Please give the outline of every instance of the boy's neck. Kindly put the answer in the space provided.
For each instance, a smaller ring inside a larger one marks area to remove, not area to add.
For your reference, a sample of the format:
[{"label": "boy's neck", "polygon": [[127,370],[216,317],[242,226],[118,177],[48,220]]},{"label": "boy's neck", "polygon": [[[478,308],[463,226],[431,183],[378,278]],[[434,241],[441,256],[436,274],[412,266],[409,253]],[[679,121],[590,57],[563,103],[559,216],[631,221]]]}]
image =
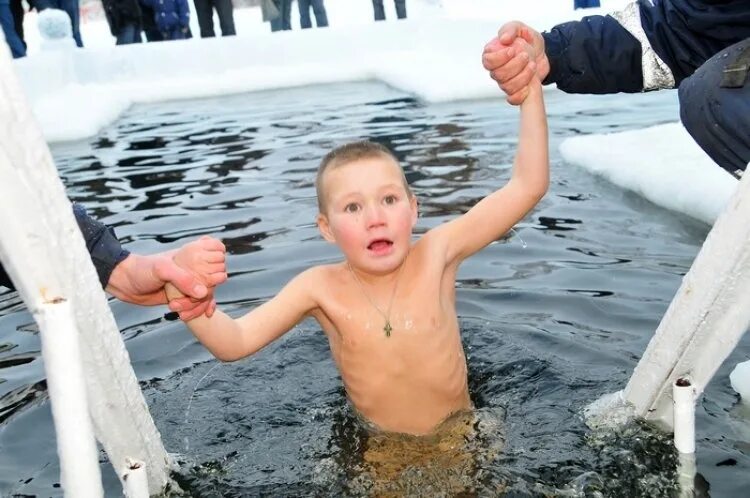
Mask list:
[{"label": "boy's neck", "polygon": [[373,273],[359,268],[354,265],[347,259],[344,260],[343,265],[350,271],[363,283],[367,285],[382,285],[396,280],[402,272],[401,270],[408,260],[409,252],[406,255],[397,266],[387,273]]}]

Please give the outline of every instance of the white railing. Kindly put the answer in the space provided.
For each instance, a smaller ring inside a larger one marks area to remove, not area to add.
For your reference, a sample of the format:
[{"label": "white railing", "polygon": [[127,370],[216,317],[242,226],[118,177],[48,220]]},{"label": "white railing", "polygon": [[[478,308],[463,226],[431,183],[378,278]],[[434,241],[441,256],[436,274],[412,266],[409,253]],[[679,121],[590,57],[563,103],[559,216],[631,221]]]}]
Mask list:
[{"label": "white railing", "polygon": [[679,377],[690,377],[696,397],[700,395],[717,370],[733,350],[750,325],[750,175],[745,175],[707,237],[634,372],[624,391],[624,399],[633,405],[637,416],[657,421],[673,429],[672,386]]},{"label": "white railing", "polygon": [[[707,237],[624,390],[602,397],[587,408],[587,421],[591,427],[620,425],[634,416],[650,420],[674,432],[676,447],[680,454],[680,480],[684,492],[695,473],[695,446],[694,405],[717,370],[734,349],[750,325],[750,175],[744,175],[732,196]],[[735,380],[739,383],[741,374],[737,372]]]},{"label": "white railing", "polygon": [[[85,390],[78,398],[82,404],[86,401],[94,432],[124,486],[125,476],[132,472],[131,459],[145,463],[149,493],[159,494],[169,482],[169,461],[130,364],[129,357],[90,259],[50,153],[24,95],[5,43],[0,43],[0,228],[0,259],[34,318],[41,326],[48,303],[64,299],[72,311],[74,324],[50,324],[50,330],[41,334],[45,364],[54,361],[46,354],[62,347],[55,327],[71,327],[78,337]],[[56,385],[65,385],[54,370],[47,365],[53,414],[60,442],[66,437],[61,431],[56,413],[65,410],[54,393]],[[65,475],[71,465],[91,450],[65,444],[59,448],[62,470]],[[92,488],[81,495],[73,491],[77,484],[63,474],[62,481],[66,495],[75,497],[102,494]],[[75,116],[60,116],[69,120]]]}]

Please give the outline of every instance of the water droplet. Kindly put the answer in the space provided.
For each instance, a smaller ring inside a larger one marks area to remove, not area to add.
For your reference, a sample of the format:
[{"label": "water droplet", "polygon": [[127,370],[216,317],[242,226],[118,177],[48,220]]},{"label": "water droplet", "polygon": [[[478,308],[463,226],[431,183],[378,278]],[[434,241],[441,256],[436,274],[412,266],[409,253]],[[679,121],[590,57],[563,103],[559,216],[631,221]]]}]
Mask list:
[{"label": "water droplet", "polygon": [[515,229],[511,228],[510,230],[514,235],[516,237],[519,239],[522,245],[522,248],[527,248],[527,245]]}]

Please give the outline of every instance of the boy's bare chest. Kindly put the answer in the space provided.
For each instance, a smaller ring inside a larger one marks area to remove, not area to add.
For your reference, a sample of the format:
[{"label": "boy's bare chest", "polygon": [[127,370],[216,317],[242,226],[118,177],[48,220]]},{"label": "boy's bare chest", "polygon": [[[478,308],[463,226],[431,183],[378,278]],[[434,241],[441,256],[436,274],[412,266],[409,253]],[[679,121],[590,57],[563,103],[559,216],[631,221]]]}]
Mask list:
[{"label": "boy's bare chest", "polygon": [[447,341],[452,345],[458,339],[458,328],[452,296],[441,296],[439,285],[410,285],[397,292],[390,307],[386,295],[368,297],[357,286],[347,286],[322,305],[325,318],[321,323],[329,338],[334,355],[349,358],[364,356],[370,361],[377,361],[381,356],[393,365],[399,357],[409,364],[414,356],[429,354],[431,350],[445,347]]},{"label": "boy's bare chest", "polygon": [[367,290],[362,285],[349,285],[339,288],[336,293],[332,293],[324,304],[324,311],[342,335],[357,332],[380,332],[387,334],[390,325],[390,333],[404,333],[413,334],[425,329],[439,328],[444,320],[446,300],[441,296],[439,286],[424,282],[408,282],[395,289],[382,288],[377,291]]}]

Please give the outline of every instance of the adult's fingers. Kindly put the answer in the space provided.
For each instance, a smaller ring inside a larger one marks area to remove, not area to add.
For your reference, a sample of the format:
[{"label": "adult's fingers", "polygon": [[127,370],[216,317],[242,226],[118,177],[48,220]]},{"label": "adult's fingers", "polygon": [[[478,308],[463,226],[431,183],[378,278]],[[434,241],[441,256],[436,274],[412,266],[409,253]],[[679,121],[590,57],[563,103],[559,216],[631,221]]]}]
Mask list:
[{"label": "adult's fingers", "polygon": [[208,291],[205,285],[200,282],[194,275],[178,266],[171,258],[163,258],[157,265],[157,275],[162,281],[172,283],[179,291],[188,296],[199,299],[203,298],[207,295]]},{"label": "adult's fingers", "polygon": [[502,86],[504,84],[512,80],[523,72],[530,63],[529,55],[525,52],[519,53],[504,65],[497,68],[491,71],[491,77]]},{"label": "adult's fingers", "polygon": [[209,263],[224,263],[226,259],[226,255],[224,251],[216,250],[210,250],[205,253],[204,260]]},{"label": "adult's fingers", "polygon": [[484,52],[482,56],[482,61],[483,67],[489,71],[492,71],[506,64],[516,56],[517,49],[513,47],[507,48],[506,46],[493,51]]},{"label": "adult's fingers", "polygon": [[532,60],[526,66],[518,75],[504,82],[500,82],[500,87],[508,96],[515,94],[520,91],[525,87],[529,85],[532,79],[535,75],[536,65]]},{"label": "adult's fingers", "polygon": [[506,99],[507,102],[512,105],[520,105],[525,100],[528,95],[529,91],[529,86],[525,86],[519,91],[512,95],[509,95]]}]

